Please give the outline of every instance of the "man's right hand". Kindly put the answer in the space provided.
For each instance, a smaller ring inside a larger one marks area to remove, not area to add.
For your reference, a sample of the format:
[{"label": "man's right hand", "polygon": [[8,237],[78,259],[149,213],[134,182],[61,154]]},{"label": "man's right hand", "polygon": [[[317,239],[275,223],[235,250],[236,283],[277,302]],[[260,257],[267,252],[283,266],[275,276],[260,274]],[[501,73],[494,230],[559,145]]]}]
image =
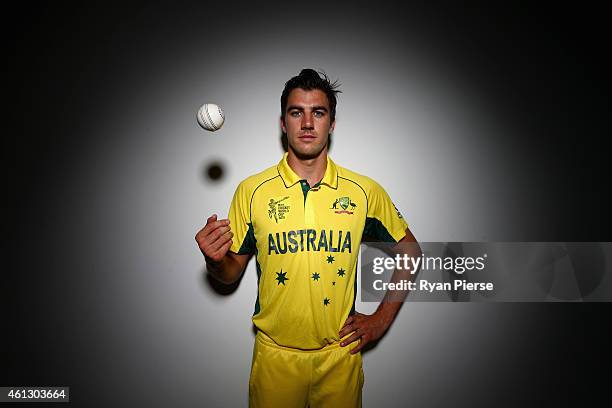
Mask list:
[{"label": "man's right hand", "polygon": [[231,231],[229,224],[229,219],[216,220],[218,215],[214,214],[208,218],[205,226],[196,234],[195,238],[201,251],[205,257],[207,263],[211,262],[216,263],[220,262],[224,258],[232,244],[233,233]]}]

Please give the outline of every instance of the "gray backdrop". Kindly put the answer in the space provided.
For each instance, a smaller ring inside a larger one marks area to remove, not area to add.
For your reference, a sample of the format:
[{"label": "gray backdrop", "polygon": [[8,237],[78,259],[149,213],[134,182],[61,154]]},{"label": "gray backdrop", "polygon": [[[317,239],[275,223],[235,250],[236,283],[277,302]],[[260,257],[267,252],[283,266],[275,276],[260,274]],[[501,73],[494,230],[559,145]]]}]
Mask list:
[{"label": "gray backdrop", "polygon": [[[193,236],[214,211],[225,218],[235,186],[244,178],[278,162],[282,153],[279,125],[280,95],[285,81],[304,67],[320,68],[342,83],[331,156],[338,164],[374,178],[387,190],[420,241],[555,241],[605,240],[609,218],[602,203],[603,154],[596,147],[596,135],[605,133],[602,102],[607,88],[594,85],[604,71],[568,23],[582,18],[562,9],[562,20],[546,19],[551,10],[420,9],[358,2],[344,8],[315,3],[252,4],[123,7],[95,6],[62,9],[20,10],[10,31],[10,80],[14,89],[11,139],[4,148],[11,199],[4,205],[10,220],[3,223],[7,304],[3,311],[9,334],[4,337],[2,385],[67,385],[77,405],[246,406],[253,337],[250,319],[256,296],[256,273],[252,262],[237,288],[221,288],[209,280]],[[596,317],[609,315],[596,305],[415,303],[405,305],[387,336],[364,355],[364,406],[488,406],[545,405],[574,398],[582,402],[601,388],[577,386],[602,360]],[[226,124],[216,133],[205,132],[196,124],[195,111],[204,102],[218,103],[226,113]],[[222,163],[224,178],[210,181],[205,171],[212,162]],[[570,358],[563,352],[588,346],[584,355]],[[357,302],[357,310],[370,314],[376,305]]]}]

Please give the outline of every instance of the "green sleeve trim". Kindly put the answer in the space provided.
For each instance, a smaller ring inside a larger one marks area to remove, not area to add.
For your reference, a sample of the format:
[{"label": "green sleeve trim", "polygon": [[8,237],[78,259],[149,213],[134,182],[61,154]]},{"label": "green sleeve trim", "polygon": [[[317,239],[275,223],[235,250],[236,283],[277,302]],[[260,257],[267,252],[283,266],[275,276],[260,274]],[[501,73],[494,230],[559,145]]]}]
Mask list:
[{"label": "green sleeve trim", "polygon": [[388,231],[381,221],[375,218],[367,217],[364,229],[363,235],[366,239],[369,238],[373,238],[379,241],[384,242],[398,242]]},{"label": "green sleeve trim", "polygon": [[259,313],[260,309],[259,296],[259,284],[262,271],[261,272],[261,267],[257,258],[258,253],[256,245],[256,240],[254,235],[254,231],[252,223],[248,223],[248,230],[244,240],[238,254],[242,255],[245,254],[254,254],[256,259],[257,283],[258,288],[257,293],[257,297],[255,305],[254,310],[253,316]]},{"label": "green sleeve trim", "polygon": [[256,261],[257,277],[257,286],[258,286],[256,303],[255,304],[253,316],[257,315],[260,311],[259,294],[259,285],[261,274],[261,269],[260,265],[258,261]]},{"label": "green sleeve trim", "polygon": [[239,255],[252,254],[256,254],[256,241],[253,228],[252,223],[248,223],[248,231],[238,252]]}]

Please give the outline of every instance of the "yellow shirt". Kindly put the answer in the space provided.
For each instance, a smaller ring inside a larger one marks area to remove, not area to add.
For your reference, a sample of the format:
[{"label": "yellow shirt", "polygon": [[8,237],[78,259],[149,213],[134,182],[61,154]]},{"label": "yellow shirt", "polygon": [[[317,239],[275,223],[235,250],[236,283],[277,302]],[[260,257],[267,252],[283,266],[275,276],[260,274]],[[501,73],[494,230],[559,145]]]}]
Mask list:
[{"label": "yellow shirt", "polygon": [[231,251],[237,254],[255,254],[258,277],[258,296],[253,317],[253,324],[279,345],[306,350],[319,349],[340,339],[338,333],[345,320],[354,309],[356,294],[356,275],[359,246],[363,236],[381,241],[396,242],[404,237],[407,224],[382,187],[373,180],[338,166],[328,156],[325,176],[312,188],[289,167],[286,153],[280,163],[242,181],[237,188],[229,212],[230,226],[234,234]]}]

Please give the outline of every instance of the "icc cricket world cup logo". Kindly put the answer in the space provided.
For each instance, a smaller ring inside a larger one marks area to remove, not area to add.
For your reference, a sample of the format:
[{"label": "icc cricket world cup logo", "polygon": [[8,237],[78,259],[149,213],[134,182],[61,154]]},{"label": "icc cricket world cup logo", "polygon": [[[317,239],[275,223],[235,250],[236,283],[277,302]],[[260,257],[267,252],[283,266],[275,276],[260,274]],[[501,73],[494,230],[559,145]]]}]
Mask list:
[{"label": "icc cricket world cup logo", "polygon": [[285,220],[285,214],[289,212],[290,206],[282,202],[286,200],[290,197],[286,196],[276,200],[273,198],[270,199],[268,204],[269,208],[268,214],[271,219],[273,218],[277,224],[281,220]]}]

